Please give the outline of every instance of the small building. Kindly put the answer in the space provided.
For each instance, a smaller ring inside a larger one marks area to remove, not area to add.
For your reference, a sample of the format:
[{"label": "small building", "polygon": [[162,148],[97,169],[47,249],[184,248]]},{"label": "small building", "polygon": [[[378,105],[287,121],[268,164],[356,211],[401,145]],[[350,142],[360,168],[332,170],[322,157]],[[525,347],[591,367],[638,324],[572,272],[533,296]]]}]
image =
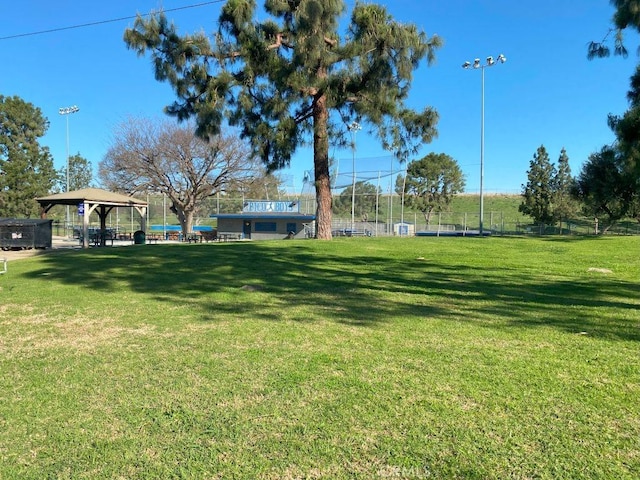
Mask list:
[{"label": "small building", "polygon": [[305,238],[313,236],[314,230],[315,215],[299,213],[299,201],[245,201],[243,207],[242,213],[228,214],[216,214],[210,216],[217,219],[217,234],[219,239],[232,238],[258,240],[265,240],[291,238]]},{"label": "small building", "polygon": [[405,223],[400,222],[393,224],[394,235],[399,236],[415,236],[415,225],[411,223],[403,222]]}]

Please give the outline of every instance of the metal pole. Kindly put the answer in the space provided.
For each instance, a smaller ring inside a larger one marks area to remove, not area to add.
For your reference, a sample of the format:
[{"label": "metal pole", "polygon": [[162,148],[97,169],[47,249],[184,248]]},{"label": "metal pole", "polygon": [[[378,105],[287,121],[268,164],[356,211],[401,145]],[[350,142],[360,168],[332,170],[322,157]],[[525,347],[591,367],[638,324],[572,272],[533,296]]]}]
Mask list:
[{"label": "metal pole", "polygon": [[[69,115],[65,113],[66,121],[66,173],[66,193],[70,192],[69,191],[69,173],[70,153],[69,130]],[[70,218],[70,208],[68,204],[66,207],[65,230],[65,234],[69,228]]]},{"label": "metal pole", "polygon": [[395,235],[393,223],[393,195],[392,197],[393,189],[393,157],[391,163],[391,169],[389,185],[389,222],[390,234]]},{"label": "metal pole", "polygon": [[403,181],[402,193],[401,204],[401,229],[404,229],[404,206],[405,190],[406,186],[407,168],[406,159],[405,161],[405,165]]},{"label": "metal pole", "polygon": [[355,154],[356,147],[355,146],[355,134],[352,130],[352,194],[351,217],[351,235],[354,235],[355,211],[355,189],[356,185]]},{"label": "metal pole", "polygon": [[376,229],[375,236],[378,236],[378,222],[379,206],[380,186],[380,170],[378,173],[378,178],[376,190],[376,204],[375,221]]},{"label": "metal pole", "polygon": [[[69,130],[69,115],[75,113],[79,111],[79,107],[75,106],[59,108],[59,114],[66,116],[66,146],[67,150],[66,169],[66,191],[68,194],[70,188],[69,181],[69,175],[70,153]],[[69,207],[67,204],[66,209],[65,234],[70,222],[70,218]]]},{"label": "metal pole", "polygon": [[484,182],[484,100],[485,84],[484,82],[485,68],[481,67],[482,72],[481,76],[482,80],[481,97],[481,144],[480,167],[480,190],[479,233],[481,237],[483,234],[483,226],[484,204],[483,186]]},{"label": "metal pole", "polygon": [[491,56],[487,57],[486,64],[482,65],[479,58],[475,59],[473,63],[466,61],[461,67],[465,69],[479,69],[482,71],[481,76],[481,141],[480,164],[480,196],[479,229],[479,233],[482,237],[484,230],[483,220],[484,212],[484,127],[485,81],[484,77],[485,73],[485,68],[490,67],[498,63],[506,63],[506,58],[502,53],[495,59]]},{"label": "metal pole", "polygon": [[356,135],[357,131],[361,129],[360,123],[353,121],[348,127],[352,137],[352,195],[351,218],[351,235],[354,235],[355,221],[355,198],[356,176],[355,160],[356,152]]}]

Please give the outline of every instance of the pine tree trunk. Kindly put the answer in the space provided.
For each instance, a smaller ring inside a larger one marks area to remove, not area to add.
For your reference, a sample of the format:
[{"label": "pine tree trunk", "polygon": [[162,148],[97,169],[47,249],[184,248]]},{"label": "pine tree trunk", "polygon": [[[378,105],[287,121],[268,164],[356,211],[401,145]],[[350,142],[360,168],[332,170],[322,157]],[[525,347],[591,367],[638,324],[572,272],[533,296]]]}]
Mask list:
[{"label": "pine tree trunk", "polygon": [[314,106],[313,114],[314,126],[314,140],[313,144],[314,152],[314,165],[316,196],[317,205],[316,216],[316,235],[318,239],[327,240],[331,240],[332,236],[331,230],[332,218],[332,203],[330,179],[329,166],[329,145],[327,128],[328,118],[328,113],[325,95],[317,96]]}]

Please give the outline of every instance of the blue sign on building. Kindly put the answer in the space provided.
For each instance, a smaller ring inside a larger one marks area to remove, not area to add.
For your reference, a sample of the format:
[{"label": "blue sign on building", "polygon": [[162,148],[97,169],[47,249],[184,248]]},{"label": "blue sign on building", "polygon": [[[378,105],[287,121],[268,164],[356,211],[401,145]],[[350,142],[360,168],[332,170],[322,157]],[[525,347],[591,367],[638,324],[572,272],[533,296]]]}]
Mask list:
[{"label": "blue sign on building", "polygon": [[77,209],[78,207],[78,216],[84,216],[84,207],[85,209],[84,203],[79,203]]},{"label": "blue sign on building", "polygon": [[247,201],[243,207],[243,213],[299,213],[299,202],[295,201]]}]

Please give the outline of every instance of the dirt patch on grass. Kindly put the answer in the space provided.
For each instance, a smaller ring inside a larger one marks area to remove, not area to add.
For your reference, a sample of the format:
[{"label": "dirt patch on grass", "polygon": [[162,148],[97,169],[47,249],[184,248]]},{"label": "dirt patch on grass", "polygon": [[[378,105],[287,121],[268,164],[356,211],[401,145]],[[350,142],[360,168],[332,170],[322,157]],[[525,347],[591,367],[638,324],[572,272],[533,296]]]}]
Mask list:
[{"label": "dirt patch on grass", "polygon": [[605,268],[595,267],[591,267],[586,271],[591,272],[606,274],[610,274],[613,273],[611,269]]},{"label": "dirt patch on grass", "polygon": [[62,321],[41,316],[32,316],[27,319],[21,318],[19,323],[12,321],[6,321],[2,322],[5,331],[10,330],[10,341],[5,338],[0,338],[0,355],[6,358],[38,354],[48,350],[67,349],[84,353],[88,353],[109,345],[117,345],[122,348],[123,343],[136,345],[136,338],[158,335],[155,326],[145,325],[135,328],[122,326],[105,319],[94,320],[86,318],[78,318]]}]

